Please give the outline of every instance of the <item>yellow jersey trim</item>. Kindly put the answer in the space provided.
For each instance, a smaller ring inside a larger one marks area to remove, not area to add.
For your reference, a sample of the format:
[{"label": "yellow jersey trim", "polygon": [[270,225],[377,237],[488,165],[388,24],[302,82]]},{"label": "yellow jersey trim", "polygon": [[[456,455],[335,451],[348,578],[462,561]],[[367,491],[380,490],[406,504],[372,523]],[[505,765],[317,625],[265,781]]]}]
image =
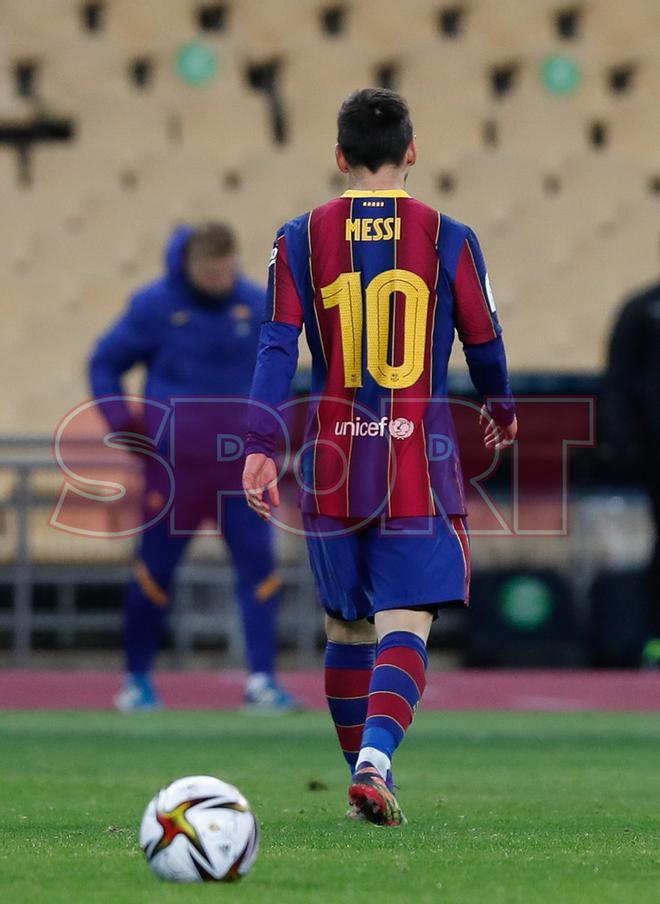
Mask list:
[{"label": "yellow jersey trim", "polygon": [[346,190],[341,197],[348,198],[373,197],[402,198],[410,198],[411,196],[404,190],[376,190],[372,191],[366,190]]}]

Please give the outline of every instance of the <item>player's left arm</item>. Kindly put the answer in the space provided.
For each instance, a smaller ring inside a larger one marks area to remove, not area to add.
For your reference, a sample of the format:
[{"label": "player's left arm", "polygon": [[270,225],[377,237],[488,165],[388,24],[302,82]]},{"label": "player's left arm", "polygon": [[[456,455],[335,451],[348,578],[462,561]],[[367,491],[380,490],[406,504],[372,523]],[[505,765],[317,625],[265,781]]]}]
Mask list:
[{"label": "player's left arm", "polygon": [[276,235],[270,262],[265,318],[262,324],[257,359],[250,398],[257,403],[250,406],[246,444],[246,458],[243,475],[243,486],[249,506],[267,521],[271,516],[271,505],[279,506],[279,491],[277,485],[278,468],[274,460],[276,440],[276,420],[270,412],[276,409],[288,398],[291,382],[297,368],[298,356],[298,342],[303,322],[303,310],[299,295],[289,264],[285,233],[282,228]]},{"label": "player's left arm", "polygon": [[453,280],[456,328],[462,343],[472,382],[484,401],[479,422],[485,426],[484,444],[488,447],[502,448],[512,443],[517,433],[517,419],[509,380],[505,349],[495,303],[485,262],[476,234],[468,228],[459,249]]}]

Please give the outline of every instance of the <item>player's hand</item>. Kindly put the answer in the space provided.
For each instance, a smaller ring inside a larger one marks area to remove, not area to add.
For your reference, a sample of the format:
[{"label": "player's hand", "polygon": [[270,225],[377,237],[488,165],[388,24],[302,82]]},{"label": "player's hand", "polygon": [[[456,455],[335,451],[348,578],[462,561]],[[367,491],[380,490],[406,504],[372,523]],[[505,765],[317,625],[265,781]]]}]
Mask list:
[{"label": "player's hand", "polygon": [[485,405],[481,407],[480,418],[480,425],[485,426],[484,443],[486,448],[494,448],[497,450],[501,450],[513,444],[517,434],[518,429],[517,418],[514,416],[512,423],[505,427],[498,426]]},{"label": "player's hand", "polygon": [[[272,517],[271,506],[278,507],[280,502],[279,490],[277,484],[278,470],[274,460],[261,453],[251,453],[246,458],[242,481],[244,490],[248,505],[264,520],[268,520]],[[264,499],[264,494],[267,489],[268,502]]]}]

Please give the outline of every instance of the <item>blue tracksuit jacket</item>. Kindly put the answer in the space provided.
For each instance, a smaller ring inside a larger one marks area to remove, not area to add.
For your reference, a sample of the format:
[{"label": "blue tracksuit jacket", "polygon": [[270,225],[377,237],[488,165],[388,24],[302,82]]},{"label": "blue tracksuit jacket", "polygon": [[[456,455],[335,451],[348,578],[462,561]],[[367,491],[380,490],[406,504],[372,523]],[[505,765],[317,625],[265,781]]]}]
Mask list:
[{"label": "blue tracksuit jacket", "polygon": [[[138,362],[146,365],[145,396],[167,404],[176,396],[248,396],[255,363],[259,331],[265,303],[265,289],[240,275],[232,292],[217,308],[200,305],[200,294],[186,277],[184,266],[185,247],[191,233],[191,227],[181,227],[174,232],[167,246],[165,275],[137,291],[131,298],[125,311],[99,340],[90,359],[89,376],[94,397],[122,394],[121,376]],[[120,430],[130,423],[128,408],[122,403],[104,406],[104,412],[113,430]]]}]

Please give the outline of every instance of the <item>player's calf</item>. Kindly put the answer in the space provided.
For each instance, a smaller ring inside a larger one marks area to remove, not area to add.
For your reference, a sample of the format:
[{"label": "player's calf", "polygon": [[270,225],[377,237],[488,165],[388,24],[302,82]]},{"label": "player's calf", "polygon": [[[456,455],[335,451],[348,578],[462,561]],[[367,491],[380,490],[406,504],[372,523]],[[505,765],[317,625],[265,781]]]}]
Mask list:
[{"label": "player's calf", "polygon": [[325,669],[325,688],[329,709],[334,722],[342,752],[352,772],[355,768],[362,741],[364,725],[367,715],[370,685],[375,656],[376,645],[372,643],[341,643],[329,640],[326,648]]},{"label": "player's calf", "polygon": [[[405,735],[425,687],[428,660],[424,641],[420,635],[408,630],[391,630],[383,636],[378,646],[376,661],[370,686],[367,715],[358,762],[349,790],[349,806],[354,818],[364,818],[377,825],[396,826],[406,821],[396,797],[391,779],[391,762],[393,754]],[[386,621],[396,626],[400,617],[394,613]]]}]

